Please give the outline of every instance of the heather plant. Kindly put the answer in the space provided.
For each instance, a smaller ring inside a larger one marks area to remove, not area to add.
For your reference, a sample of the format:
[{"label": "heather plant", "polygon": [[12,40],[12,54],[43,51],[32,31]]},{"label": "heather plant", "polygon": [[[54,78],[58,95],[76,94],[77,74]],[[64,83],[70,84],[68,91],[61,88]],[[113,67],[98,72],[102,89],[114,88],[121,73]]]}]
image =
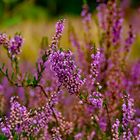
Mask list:
[{"label": "heather plant", "polygon": [[[66,24],[66,20],[61,19],[56,24],[56,30],[50,44],[44,44],[40,52],[35,68],[23,63],[21,65],[19,57],[23,46],[24,40],[21,34],[15,34],[14,37],[9,37],[4,33],[0,33],[0,47],[6,49],[10,64],[3,64],[1,61],[0,72],[0,94],[1,98],[0,109],[0,125],[1,139],[7,139],[11,140],[16,139],[22,139],[59,140],[69,140],[73,139],[78,140],[100,140],[104,139],[119,140],[129,140],[134,139],[139,140],[140,134],[139,106],[134,104],[139,91],[139,83],[140,79],[138,74],[140,66],[138,62],[131,64],[128,59],[129,53],[135,38],[132,26],[129,26],[129,30],[126,35],[123,34],[124,26],[123,22],[124,20],[122,12],[116,0],[109,0],[106,4],[101,2],[97,8],[98,14],[99,41],[97,46],[92,35],[92,16],[86,3],[83,6],[81,14],[83,26],[83,38],[80,38],[73,25],[69,23],[69,40],[71,44],[68,51],[61,47],[60,41],[63,34],[64,24]],[[30,71],[26,70],[27,67]]]}]

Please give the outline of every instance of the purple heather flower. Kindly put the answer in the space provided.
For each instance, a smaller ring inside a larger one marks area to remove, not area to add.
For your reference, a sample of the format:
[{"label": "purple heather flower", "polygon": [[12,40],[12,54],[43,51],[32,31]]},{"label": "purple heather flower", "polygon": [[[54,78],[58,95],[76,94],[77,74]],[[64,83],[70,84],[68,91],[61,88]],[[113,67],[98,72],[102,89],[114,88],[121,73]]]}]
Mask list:
[{"label": "purple heather flower", "polygon": [[131,97],[130,99],[130,95],[129,94],[125,96],[123,106],[122,104],[123,116],[123,121],[122,119],[123,127],[124,129],[128,127],[128,126],[133,120],[133,119],[135,112],[134,105],[134,101]]},{"label": "purple heather flower", "polygon": [[82,78],[81,77],[80,70],[78,70],[72,58],[72,53],[70,51],[66,52],[60,51],[59,51],[52,53],[50,56],[50,61],[52,70],[54,71],[56,76],[57,76],[59,84],[59,86],[64,86],[68,91],[68,92],[72,94],[77,93],[79,92],[80,88],[82,85],[84,81],[80,79]]},{"label": "purple heather flower", "polygon": [[0,45],[2,45],[6,47],[8,46],[9,42],[8,36],[4,33],[0,33]]},{"label": "purple heather flower", "polygon": [[135,140],[139,140],[140,136],[140,122],[137,124],[138,134],[134,136],[137,136],[135,138],[137,139]]},{"label": "purple heather flower", "polygon": [[139,138],[140,132],[140,124],[136,124],[138,125],[133,128],[133,133],[137,140],[138,136]]},{"label": "purple heather flower", "polygon": [[56,32],[52,39],[52,43],[51,43],[50,47],[52,50],[56,50],[58,48],[58,44],[60,39],[62,35],[62,33],[64,29],[64,21],[66,20],[61,19],[63,20],[59,20],[56,24]]},{"label": "purple heather flower", "polygon": [[108,13],[107,5],[105,4],[101,4],[97,7],[98,13],[99,26],[104,30],[108,29],[107,28],[107,21],[106,23],[107,17],[107,11]]},{"label": "purple heather flower", "polygon": [[48,126],[47,125],[44,129],[44,132],[41,139],[44,140],[50,140],[51,139],[51,135],[50,135],[48,130]]},{"label": "purple heather flower", "polygon": [[132,140],[133,136],[129,128],[126,133],[126,131],[123,132],[123,140]]},{"label": "purple heather flower", "polygon": [[84,6],[83,4],[83,9],[81,13],[82,19],[83,17],[83,22],[85,26],[86,31],[88,31],[90,28],[91,14],[90,12],[89,14],[89,8],[87,4],[85,4]]},{"label": "purple heather flower", "polygon": [[74,140],[82,140],[83,136],[83,134],[84,133],[80,132],[78,133],[74,136]]},{"label": "purple heather flower", "polygon": [[99,120],[99,125],[102,131],[105,132],[107,128],[107,121],[105,117],[101,117]]},{"label": "purple heather flower", "polygon": [[51,131],[53,132],[52,135],[52,140],[62,140],[62,136],[61,136],[59,128],[54,127],[54,129],[53,127]]},{"label": "purple heather flower", "polygon": [[123,97],[124,102],[122,106],[123,114],[122,122],[123,134],[123,139],[126,140],[132,140],[130,139],[134,136],[133,135],[129,127],[131,126],[134,121],[135,123],[134,116],[135,112],[134,105],[134,101],[131,97],[130,99],[130,95],[127,93],[128,94],[124,95],[124,99]]},{"label": "purple heather flower", "polygon": [[53,105],[51,106],[58,104],[58,99],[59,91],[58,93],[54,92],[55,93],[51,94],[50,105]]},{"label": "purple heather flower", "polygon": [[125,41],[125,51],[128,52],[129,52],[130,47],[133,43],[135,39],[135,34],[133,32],[132,26],[130,24],[129,29],[128,36]]},{"label": "purple heather flower", "polygon": [[110,19],[112,25],[110,26],[112,37],[112,42],[114,46],[115,44],[115,46],[119,44],[117,43],[121,43],[121,36],[122,26],[123,20],[121,8],[120,10],[117,6],[117,5],[116,1],[109,1],[111,2],[107,4],[110,4],[107,6],[111,6],[113,7],[109,7],[109,15],[108,15]]},{"label": "purple heather flower", "polygon": [[[134,99],[136,99],[135,104],[139,104],[140,96],[139,97],[140,91],[140,87],[139,89],[140,81],[140,75],[139,77],[140,73],[140,62],[139,60],[137,61],[132,64],[131,65],[129,72],[128,70],[129,74],[129,77],[126,77],[125,81],[124,81],[127,88],[127,91],[132,94]],[[140,116],[140,111],[138,111],[137,113],[136,111],[136,116]]]},{"label": "purple heather flower", "polygon": [[0,122],[0,127],[2,132],[8,137],[10,137],[11,134],[13,130],[14,131],[18,134],[22,134],[24,132],[29,136],[30,134],[37,135],[40,130],[46,127],[47,124],[51,121],[52,117],[52,111],[49,106],[47,102],[46,105],[42,107],[29,112],[25,106],[21,106],[16,100],[16,97],[12,97],[11,100],[11,105],[10,114],[9,118],[5,118],[3,123],[3,121]]},{"label": "purple heather flower", "polygon": [[56,24],[56,34],[59,39],[62,35],[62,33],[64,29],[64,20],[59,20]]},{"label": "purple heather flower", "polygon": [[90,76],[92,79],[92,85],[94,85],[96,80],[97,80],[97,79],[99,72],[101,58],[101,54],[99,50],[97,50],[96,54],[92,54],[91,58],[92,57],[91,69],[90,70],[91,75]]},{"label": "purple heather flower", "polygon": [[63,133],[65,135],[70,135],[68,134],[72,133],[73,129],[73,123],[71,122],[66,121],[64,117],[62,116],[61,112],[60,112],[55,109],[54,110],[55,114],[59,123],[59,128],[58,126],[59,130],[61,130],[62,133],[61,134]]},{"label": "purple heather flower", "polygon": [[[101,59],[101,54],[99,50],[97,49],[96,53],[91,55],[92,59],[90,71],[90,77],[92,81],[92,90],[95,89],[96,90],[96,88],[100,89],[102,88],[100,84],[100,82],[99,84],[97,77],[98,79],[99,74]],[[97,91],[92,92],[94,91],[92,91],[91,92],[88,98],[89,102],[96,108],[100,108],[102,107],[103,99],[102,94]]]},{"label": "purple heather flower", "polygon": [[123,18],[117,18],[113,26],[112,31],[113,38],[112,41],[114,45],[118,45],[116,44],[119,43],[121,38],[121,34],[122,28]]},{"label": "purple heather flower", "polygon": [[29,116],[28,112],[26,108],[27,107],[22,106],[17,102],[15,97],[12,97],[11,100],[10,118],[8,119],[10,119],[9,122],[11,126],[11,129],[15,129],[16,131],[20,131],[19,130],[22,126],[25,121],[28,120]]},{"label": "purple heather flower", "polygon": [[14,56],[18,54],[21,52],[21,48],[23,43],[23,37],[22,39],[21,35],[15,35],[14,37],[10,39],[8,48],[9,52],[12,57],[16,57]]},{"label": "purple heather flower", "polygon": [[113,140],[119,140],[119,130],[120,122],[117,118],[116,120],[112,127]]},{"label": "purple heather flower", "polygon": [[4,126],[1,130],[6,136],[9,132],[10,131],[9,128],[5,127]]},{"label": "purple heather flower", "polygon": [[96,134],[97,133],[93,130],[87,137],[88,140],[93,140],[95,138]]},{"label": "purple heather flower", "polygon": [[[36,114],[31,118],[30,119],[30,123],[29,121],[31,128],[31,129],[34,134],[38,134],[38,132],[42,129],[46,127],[46,126],[52,118],[52,111],[49,106],[47,102],[46,105],[40,108],[34,112]],[[30,131],[29,129],[28,131]]]},{"label": "purple heather flower", "polygon": [[93,92],[93,93],[89,95],[88,99],[91,104],[92,104],[94,108],[102,108],[103,100],[102,94],[98,92]]},{"label": "purple heather flower", "polygon": [[[0,119],[0,130],[4,135],[10,139],[11,137],[12,139],[12,134],[10,130],[10,124],[9,126],[8,122],[4,123],[3,122],[1,118]],[[8,121],[6,119],[5,117],[5,121]]]}]

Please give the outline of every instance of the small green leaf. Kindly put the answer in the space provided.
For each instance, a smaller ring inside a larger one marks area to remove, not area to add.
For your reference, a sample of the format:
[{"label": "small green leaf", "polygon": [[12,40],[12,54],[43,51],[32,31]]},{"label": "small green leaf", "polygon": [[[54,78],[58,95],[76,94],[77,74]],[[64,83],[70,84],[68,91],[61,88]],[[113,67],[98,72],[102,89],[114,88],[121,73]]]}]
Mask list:
[{"label": "small green leaf", "polygon": [[46,55],[45,53],[42,57],[43,62],[45,62],[48,58],[47,59]]},{"label": "small green leaf", "polygon": [[82,94],[79,95],[80,99],[85,99],[86,97]]},{"label": "small green leaf", "polygon": [[6,76],[8,76],[8,69],[6,69]]},{"label": "small green leaf", "polygon": [[0,134],[0,140],[9,140],[6,138],[7,137],[2,134]]},{"label": "small green leaf", "polygon": [[11,79],[12,81],[14,78],[14,72],[12,72]]},{"label": "small green leaf", "polygon": [[34,137],[30,135],[29,140],[35,140],[35,138]]},{"label": "small green leaf", "polygon": [[32,80],[31,79],[27,79],[27,81],[26,81],[28,85],[31,84]]},{"label": "small green leaf", "polygon": [[83,0],[83,3],[86,4],[87,4],[87,0]]},{"label": "small green leaf", "polygon": [[123,129],[121,124],[118,129],[119,136],[123,133]]},{"label": "small green leaf", "polygon": [[5,66],[5,65],[3,62],[2,67],[3,70]]},{"label": "small green leaf", "polygon": [[38,82],[36,79],[36,77],[34,77],[32,82],[34,87],[35,86],[36,86]]},{"label": "small green leaf", "polygon": [[63,52],[63,48],[60,48],[60,52]]},{"label": "small green leaf", "polygon": [[42,49],[46,49],[48,46],[48,36],[47,38],[46,36],[42,38],[41,47]]},{"label": "small green leaf", "polygon": [[107,104],[107,102],[106,98],[103,102],[103,103],[104,108]]}]

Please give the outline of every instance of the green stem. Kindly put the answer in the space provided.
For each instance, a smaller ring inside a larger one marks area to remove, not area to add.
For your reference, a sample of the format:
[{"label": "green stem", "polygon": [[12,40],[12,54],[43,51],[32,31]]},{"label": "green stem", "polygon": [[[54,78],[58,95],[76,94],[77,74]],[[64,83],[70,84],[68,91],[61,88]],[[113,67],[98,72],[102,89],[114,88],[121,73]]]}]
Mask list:
[{"label": "green stem", "polygon": [[83,0],[83,4],[87,4],[87,0]]}]

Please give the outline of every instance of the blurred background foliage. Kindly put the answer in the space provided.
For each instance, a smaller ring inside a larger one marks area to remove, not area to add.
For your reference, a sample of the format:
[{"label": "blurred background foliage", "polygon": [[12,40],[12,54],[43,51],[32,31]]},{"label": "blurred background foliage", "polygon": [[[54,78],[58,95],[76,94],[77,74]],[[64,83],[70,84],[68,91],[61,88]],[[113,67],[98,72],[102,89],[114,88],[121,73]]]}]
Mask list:
[{"label": "blurred background foliage", "polygon": [[[0,0],[0,16],[1,18],[0,23],[5,25],[9,24],[8,25],[14,24],[26,19],[32,19],[45,18],[49,16],[49,18],[52,17],[56,17],[67,14],[68,15],[79,15],[81,11],[82,3],[83,3],[82,0]],[[88,3],[90,6],[91,11],[94,11],[98,3],[97,4],[96,0],[88,0]],[[139,6],[140,2],[139,0],[131,0],[130,5],[133,8],[135,8]],[[129,1],[127,0],[121,0],[124,1]],[[101,0],[104,1],[108,1],[106,0]]]},{"label": "blurred background foliage", "polygon": [[[21,32],[25,39],[22,56],[23,59],[28,60],[33,62],[37,59],[39,47],[40,47],[41,39],[44,36],[48,36],[49,40],[50,41],[51,41],[51,37],[55,31],[54,26],[56,21],[61,18],[65,18],[72,22],[73,25],[76,30],[76,32],[81,34],[82,22],[81,24],[80,14],[82,9],[83,1],[84,0],[0,0],[0,32],[6,32],[11,35],[12,35],[16,32]],[[129,23],[134,24],[135,29],[139,34],[140,30],[140,20],[137,18],[140,17],[140,9],[139,11],[140,4],[140,0],[120,0],[122,8],[124,9],[125,16],[126,18],[126,22],[124,22],[128,25]],[[94,16],[96,12],[96,8],[98,4],[95,0],[87,0],[90,10],[93,14],[93,18],[96,23],[97,18],[98,17]],[[140,56],[140,47],[138,47],[138,45],[140,41],[140,37],[138,37],[134,46],[134,48],[132,52],[132,58],[136,58]],[[64,35],[61,42],[62,46],[68,47],[70,45],[68,42],[68,32],[67,34],[68,29],[66,25],[66,31],[65,29]],[[93,24],[94,28],[93,33],[95,36],[94,41],[97,42],[97,26]],[[102,1],[107,2],[107,0],[99,0],[97,1]],[[32,51],[32,57],[30,57],[31,53]],[[3,57],[1,53],[0,52],[1,57]]]}]

